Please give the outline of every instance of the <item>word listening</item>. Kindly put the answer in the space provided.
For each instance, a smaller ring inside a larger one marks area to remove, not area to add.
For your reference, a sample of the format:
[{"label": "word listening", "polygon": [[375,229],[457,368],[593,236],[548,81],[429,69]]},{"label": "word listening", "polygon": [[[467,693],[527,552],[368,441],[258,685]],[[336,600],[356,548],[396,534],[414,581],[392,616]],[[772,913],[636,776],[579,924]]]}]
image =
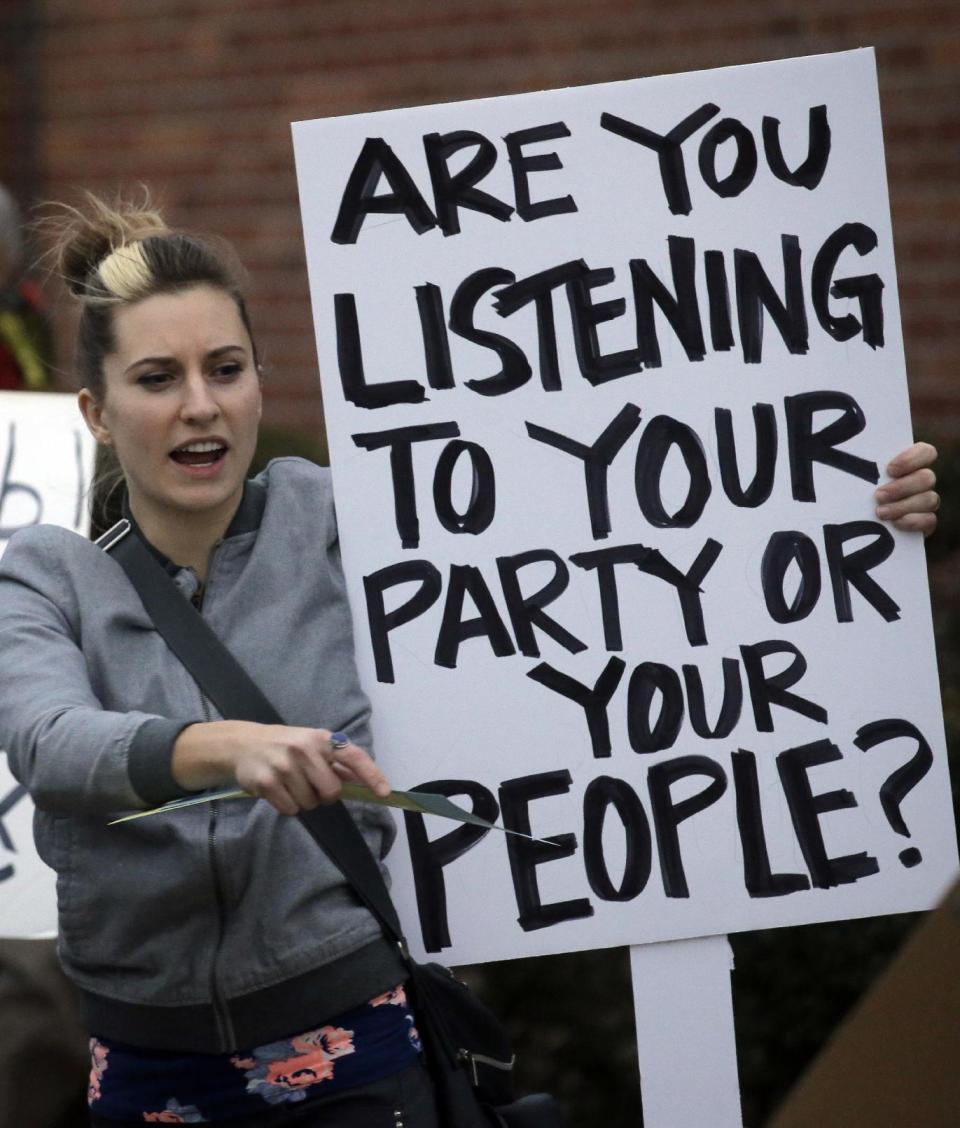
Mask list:
[{"label": "word listening", "polygon": [[[635,344],[628,348],[604,353],[597,328],[627,316],[627,300],[622,296],[599,299],[594,292],[616,281],[613,267],[590,268],[583,259],[572,259],[523,278],[503,267],[485,267],[470,274],[456,287],[448,307],[440,287],[429,281],[413,288],[422,339],[426,384],[412,377],[370,383],[367,375],[356,297],[347,291],[332,296],[339,375],[346,401],[366,410],[427,401],[427,388],[442,392],[458,386],[449,334],[492,352],[500,367],[489,375],[463,380],[463,386],[481,396],[503,396],[529,383],[535,368],[521,344],[497,330],[477,323],[478,306],[487,295],[495,294],[493,307],[501,321],[532,307],[536,321],[537,375],[544,392],[558,392],[563,386],[554,295],[564,294],[579,373],[593,387],[663,365],[656,311],[667,321],[689,362],[703,361],[708,350],[697,284],[699,273],[695,239],[670,235],[667,240],[672,282],[668,286],[645,258],[629,259]],[[732,253],[736,319],[733,314],[726,255],[712,248],[702,252],[702,272],[708,299],[707,321],[711,348],[718,353],[730,351],[735,344],[734,319],[744,363],[762,362],[764,321],[770,318],[789,354],[804,355],[810,347],[809,301],[821,330],[841,344],[859,335],[872,350],[884,346],[883,281],[875,272],[838,277],[840,260],[848,249],[863,257],[878,247],[877,233],[863,223],[844,223],[823,240],[814,257],[807,287],[798,236],[781,235],[783,290],[782,297],[756,252],[736,247]],[[833,311],[830,298],[855,301],[859,314]],[[395,356],[384,357],[386,368],[395,369]]]}]

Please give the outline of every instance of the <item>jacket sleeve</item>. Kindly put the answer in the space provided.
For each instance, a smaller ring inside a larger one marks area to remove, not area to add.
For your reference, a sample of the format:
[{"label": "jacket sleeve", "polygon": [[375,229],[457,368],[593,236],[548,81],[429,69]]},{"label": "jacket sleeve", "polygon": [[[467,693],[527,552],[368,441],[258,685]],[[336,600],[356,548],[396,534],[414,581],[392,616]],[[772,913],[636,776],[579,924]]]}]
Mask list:
[{"label": "jacket sleeve", "polygon": [[[135,711],[121,713],[104,709],[92,690],[76,630],[57,595],[56,562],[40,543],[19,545],[16,538],[4,556],[0,571],[0,746],[6,750],[13,775],[29,789],[37,808],[59,812],[94,813],[152,806],[184,793],[173,780],[169,768],[173,742],[189,721],[170,719]],[[63,603],[69,599],[62,584]]]}]

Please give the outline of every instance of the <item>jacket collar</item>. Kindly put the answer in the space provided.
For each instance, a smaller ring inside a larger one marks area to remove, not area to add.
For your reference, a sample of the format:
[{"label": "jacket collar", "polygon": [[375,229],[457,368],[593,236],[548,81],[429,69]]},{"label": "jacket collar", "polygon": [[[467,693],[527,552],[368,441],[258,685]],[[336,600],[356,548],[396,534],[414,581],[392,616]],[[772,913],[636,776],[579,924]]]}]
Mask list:
[{"label": "jacket collar", "polygon": [[[244,488],[240,503],[223,537],[224,541],[228,539],[258,530],[263,516],[267,498],[267,487],[258,479],[248,479],[244,484]],[[123,517],[129,522],[132,530],[143,542],[158,561],[172,576],[183,567],[172,561],[151,544],[138,525],[130,510],[126,493],[124,493],[122,508]]]}]

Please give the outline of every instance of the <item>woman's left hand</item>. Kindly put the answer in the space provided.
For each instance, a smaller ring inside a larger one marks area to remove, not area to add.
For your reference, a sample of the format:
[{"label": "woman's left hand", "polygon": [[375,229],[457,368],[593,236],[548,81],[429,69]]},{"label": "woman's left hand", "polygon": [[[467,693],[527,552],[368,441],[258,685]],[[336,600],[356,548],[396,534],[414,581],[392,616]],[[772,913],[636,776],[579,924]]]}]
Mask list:
[{"label": "woman's left hand", "polygon": [[935,491],[936,477],[932,467],[937,457],[937,449],[927,442],[917,442],[896,456],[886,468],[890,479],[875,491],[877,517],[893,523],[895,527],[906,531],[921,532],[927,537],[936,529],[940,497]]}]

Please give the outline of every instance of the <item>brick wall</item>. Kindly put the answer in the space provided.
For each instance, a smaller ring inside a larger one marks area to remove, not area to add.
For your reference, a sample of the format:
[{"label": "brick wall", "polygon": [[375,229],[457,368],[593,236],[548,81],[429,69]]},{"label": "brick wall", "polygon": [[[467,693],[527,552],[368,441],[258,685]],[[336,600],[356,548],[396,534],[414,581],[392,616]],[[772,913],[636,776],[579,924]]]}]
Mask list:
[{"label": "brick wall", "polygon": [[36,156],[39,125],[37,119],[39,100],[35,95],[39,84],[36,75],[36,50],[39,28],[37,14],[31,0],[5,0],[0,7],[0,181],[21,201],[29,200],[38,190]]},{"label": "brick wall", "polygon": [[273,371],[268,408],[270,421],[312,431],[321,419],[288,124],[290,120],[777,58],[868,45],[877,46],[906,343],[918,429],[944,435],[960,421],[960,202],[960,3],[931,0],[815,0],[765,3],[678,0],[662,5],[630,0],[486,0],[150,0],[53,0],[25,5],[8,0],[0,27],[14,7],[30,8],[39,24],[35,86],[13,90],[4,67],[0,87],[0,129],[6,130],[17,107],[36,116],[37,191],[49,198],[67,198],[79,187],[108,191],[145,180],[158,192],[176,222],[222,233],[234,241],[253,276],[253,306],[261,347]]}]

